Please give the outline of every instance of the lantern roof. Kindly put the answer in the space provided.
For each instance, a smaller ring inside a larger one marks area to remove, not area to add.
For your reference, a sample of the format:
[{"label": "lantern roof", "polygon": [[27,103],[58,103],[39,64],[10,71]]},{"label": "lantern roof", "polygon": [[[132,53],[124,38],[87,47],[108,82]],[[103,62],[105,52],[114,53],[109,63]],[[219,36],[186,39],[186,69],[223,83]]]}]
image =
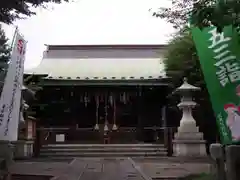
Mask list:
[{"label": "lantern roof", "polygon": [[180,91],[199,91],[200,89],[201,88],[192,85],[187,82],[188,81],[186,77],[184,77],[183,82],[183,84],[175,90],[179,92]]}]

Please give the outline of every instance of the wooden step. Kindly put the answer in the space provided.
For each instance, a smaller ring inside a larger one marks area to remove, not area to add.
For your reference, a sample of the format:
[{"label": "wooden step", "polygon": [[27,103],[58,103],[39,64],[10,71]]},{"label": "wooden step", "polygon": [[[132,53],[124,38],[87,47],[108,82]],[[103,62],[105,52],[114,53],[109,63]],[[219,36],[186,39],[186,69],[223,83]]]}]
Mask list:
[{"label": "wooden step", "polygon": [[42,152],[152,152],[165,151],[166,149],[162,147],[158,148],[141,148],[137,147],[125,148],[111,148],[113,147],[107,148],[92,148],[88,149],[84,148],[72,148],[68,147],[70,148],[46,148],[39,150]]},{"label": "wooden step", "polygon": [[48,145],[43,145],[42,148],[111,148],[129,148],[133,147],[144,148],[157,148],[164,147],[164,145],[162,144],[46,144]]},{"label": "wooden step", "polygon": [[100,152],[102,153],[96,152],[41,152],[40,156],[43,157],[59,157],[57,156],[64,157],[70,157],[68,156],[75,157],[146,157],[155,156],[153,157],[160,156],[166,156],[167,153],[165,152],[109,152]]},{"label": "wooden step", "polygon": [[43,146],[40,151],[40,156],[45,157],[69,157],[67,156],[74,157],[127,157],[150,157],[165,156],[167,155],[167,151],[163,144],[49,144]]}]

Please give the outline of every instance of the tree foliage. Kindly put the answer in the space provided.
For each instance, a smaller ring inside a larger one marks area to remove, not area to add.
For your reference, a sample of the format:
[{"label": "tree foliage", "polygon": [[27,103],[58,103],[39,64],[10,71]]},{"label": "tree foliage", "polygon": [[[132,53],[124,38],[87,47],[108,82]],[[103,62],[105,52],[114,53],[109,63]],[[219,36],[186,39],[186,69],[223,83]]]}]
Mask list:
[{"label": "tree foliage", "polygon": [[224,1],[226,0],[213,1],[207,0],[210,2],[205,6],[200,6],[198,3],[194,4],[192,12],[193,16],[192,17],[192,23],[197,26],[201,28],[205,26],[213,25],[217,27],[219,31],[221,31],[223,27],[228,25],[232,25],[235,27],[239,28],[240,24],[240,2],[239,0],[233,1]]},{"label": "tree foliage", "polygon": [[8,63],[10,59],[10,55],[11,49],[9,46],[7,42],[9,40],[6,37],[4,32],[0,24],[0,92],[1,94],[4,79],[7,71]]},{"label": "tree foliage", "polygon": [[7,42],[9,40],[6,37],[4,32],[0,24],[0,74],[5,71],[8,65],[8,64],[10,57],[10,48]]},{"label": "tree foliage", "polygon": [[195,7],[198,6],[203,8],[208,7],[209,4],[211,0],[201,0],[197,1],[193,0],[171,0],[172,2],[172,7],[166,8],[160,8],[155,12],[153,12],[153,16],[158,17],[165,19],[169,22],[173,24],[174,28],[176,28],[180,29],[184,27],[189,22],[190,18],[192,15],[194,10],[198,8],[193,8],[193,2],[195,2]]},{"label": "tree foliage", "polygon": [[[205,137],[208,141],[208,143],[213,143],[216,139],[216,123],[214,115],[209,98],[208,92],[206,86],[198,58],[196,49],[190,32],[189,28],[185,28],[180,31],[173,37],[169,43],[169,45],[165,55],[164,63],[165,65],[167,75],[171,77],[175,86],[180,86],[182,82],[183,77],[187,77],[189,83],[196,86],[199,86],[201,89],[196,99],[195,99],[200,106],[197,111],[195,111],[196,118],[200,127],[204,133]],[[207,130],[211,128],[211,131]]]},{"label": "tree foliage", "polygon": [[205,86],[204,82],[203,77],[198,59],[195,46],[188,28],[184,28],[182,31],[177,33],[172,39],[169,43],[168,49],[165,55],[165,61],[166,71],[167,75],[173,78],[174,82],[178,82],[184,77],[188,77],[189,81],[195,84],[204,88]]},{"label": "tree foliage", "polygon": [[228,1],[218,0],[220,1],[212,0],[172,0],[173,7],[169,8],[159,8],[158,11],[153,13],[154,16],[166,19],[169,22],[173,24],[175,28],[180,28],[187,24],[191,16],[191,23],[201,28],[211,25],[215,25],[220,30],[227,25],[233,25],[236,27],[240,27],[240,0],[232,1]]},{"label": "tree foliage", "polygon": [[7,23],[5,24],[10,24],[16,19],[22,18],[22,17],[26,16],[30,16],[35,14],[35,13],[32,8],[33,7],[44,6],[48,4],[46,3],[58,3],[67,2],[70,0],[1,0],[0,3],[0,22]]},{"label": "tree foliage", "polygon": [[172,7],[166,8],[162,7],[158,9],[159,10],[153,12],[153,16],[158,17],[165,19],[172,24],[173,24],[174,28],[181,28],[187,24],[188,18],[192,8],[191,7],[190,2],[193,0],[171,0],[172,2]]}]

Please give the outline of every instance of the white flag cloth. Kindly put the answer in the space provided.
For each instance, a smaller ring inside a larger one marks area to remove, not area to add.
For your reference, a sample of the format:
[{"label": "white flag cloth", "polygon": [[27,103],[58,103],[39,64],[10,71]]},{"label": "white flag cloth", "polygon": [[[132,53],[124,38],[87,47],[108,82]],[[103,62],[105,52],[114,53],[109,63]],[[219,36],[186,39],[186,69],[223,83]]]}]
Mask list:
[{"label": "white flag cloth", "polygon": [[23,80],[24,64],[25,58],[26,42],[23,38],[16,29],[15,37],[13,41],[12,51],[11,58],[8,69],[5,79],[3,88],[2,93],[0,99],[0,140],[11,141],[17,141],[18,137],[18,128],[20,115],[21,95],[21,91],[23,84]]}]

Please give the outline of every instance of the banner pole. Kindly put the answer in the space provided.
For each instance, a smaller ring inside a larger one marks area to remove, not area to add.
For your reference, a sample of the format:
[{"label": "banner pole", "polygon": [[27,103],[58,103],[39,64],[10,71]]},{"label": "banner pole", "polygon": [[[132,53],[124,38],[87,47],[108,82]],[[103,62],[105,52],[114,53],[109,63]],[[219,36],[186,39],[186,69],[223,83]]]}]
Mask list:
[{"label": "banner pole", "polygon": [[18,26],[15,26],[15,28],[12,41],[11,44],[11,45],[10,48],[11,46],[11,51],[13,51],[13,47],[16,37],[18,30]]}]

